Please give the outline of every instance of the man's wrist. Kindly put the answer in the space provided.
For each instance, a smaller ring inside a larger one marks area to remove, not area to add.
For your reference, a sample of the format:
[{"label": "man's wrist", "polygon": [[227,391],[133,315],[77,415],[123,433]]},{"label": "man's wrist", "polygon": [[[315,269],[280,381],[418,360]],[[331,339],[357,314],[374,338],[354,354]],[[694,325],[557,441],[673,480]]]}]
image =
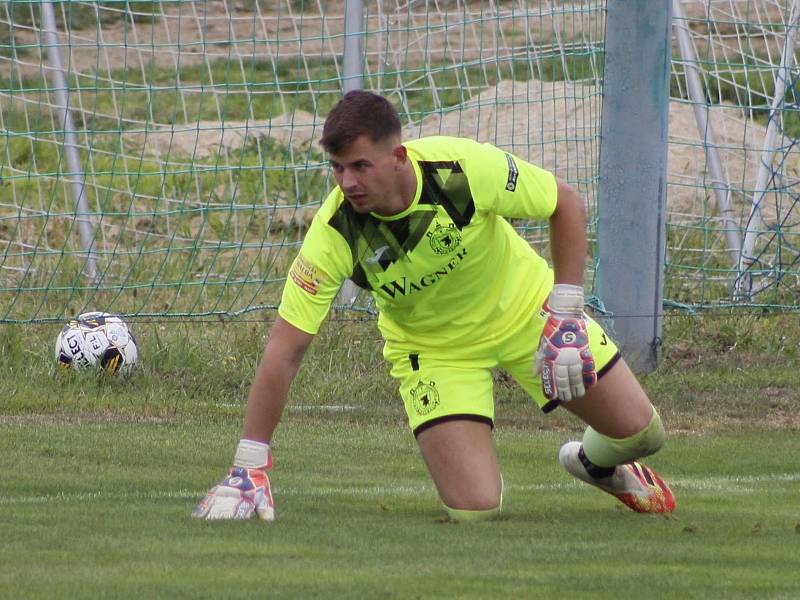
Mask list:
[{"label": "man's wrist", "polygon": [[262,469],[271,467],[270,445],[266,443],[245,439],[241,439],[237,447],[233,463],[234,467],[249,468],[260,468]]},{"label": "man's wrist", "polygon": [[548,308],[553,313],[579,316],[583,314],[584,298],[583,286],[563,283],[556,283],[551,292],[548,301]]}]

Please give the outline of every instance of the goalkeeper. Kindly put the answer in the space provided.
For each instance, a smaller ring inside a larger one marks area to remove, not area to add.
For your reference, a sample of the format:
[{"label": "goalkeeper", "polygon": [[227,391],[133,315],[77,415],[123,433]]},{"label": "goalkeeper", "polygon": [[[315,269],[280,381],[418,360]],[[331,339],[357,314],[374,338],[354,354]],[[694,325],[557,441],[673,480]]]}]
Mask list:
[{"label": "goalkeeper", "polygon": [[[673,494],[660,477],[636,460],[658,451],[666,438],[660,417],[608,335],[584,313],[583,273],[587,251],[585,206],[577,191],[547,172],[493,146],[459,138],[430,137],[402,143],[399,115],[385,98],[364,90],[347,93],[325,119],[322,138],[337,185],[321,206],[290,269],[277,317],[250,389],[242,433],[229,474],[200,501],[193,514],[206,519],[276,518],[267,473],[273,465],[270,443],[301,361],[346,278],[372,293],[379,311],[378,326],[385,341],[384,354],[396,379],[412,431],[446,511],[454,521],[480,520],[495,517],[502,508],[503,485],[492,437],[494,413],[492,368],[503,367],[546,413],[561,406],[587,424],[581,441],[566,442],[559,451],[558,462],[573,476],[608,493],[638,512],[671,512],[675,505]],[[549,220],[552,269],[504,218]]]}]

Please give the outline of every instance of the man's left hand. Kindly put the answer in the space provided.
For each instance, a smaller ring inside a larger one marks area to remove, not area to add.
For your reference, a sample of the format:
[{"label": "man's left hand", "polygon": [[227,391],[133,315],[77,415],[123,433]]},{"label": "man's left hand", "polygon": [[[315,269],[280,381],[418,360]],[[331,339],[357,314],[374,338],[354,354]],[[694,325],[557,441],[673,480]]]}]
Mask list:
[{"label": "man's left hand", "polygon": [[550,314],[543,330],[533,369],[534,375],[541,376],[543,393],[548,400],[557,400],[564,402],[583,396],[588,388],[596,383],[597,377],[593,358],[589,345],[586,319],[583,313],[583,290],[578,286],[563,284],[557,284],[543,308]]}]

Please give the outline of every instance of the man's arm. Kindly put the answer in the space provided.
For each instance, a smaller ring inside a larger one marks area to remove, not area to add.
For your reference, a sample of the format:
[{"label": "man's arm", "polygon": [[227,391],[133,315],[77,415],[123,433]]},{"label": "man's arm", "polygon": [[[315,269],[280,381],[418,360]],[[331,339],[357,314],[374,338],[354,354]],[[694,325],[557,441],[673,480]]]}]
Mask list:
[{"label": "man's arm", "polygon": [[245,417],[243,435],[237,447],[232,467],[227,475],[218,485],[214,486],[198,504],[192,513],[194,517],[204,519],[247,519],[255,515],[268,522],[275,519],[275,508],[267,473],[272,467],[272,455],[269,441],[280,419],[288,397],[288,391],[313,336],[304,332],[278,317],[273,327],[250,389]]},{"label": "man's arm", "polygon": [[575,188],[564,182],[557,180],[557,186],[558,192],[556,208],[549,220],[551,251],[556,284],[569,284],[583,286],[585,264],[587,253],[587,244],[586,225],[587,221],[586,210],[583,200]]},{"label": "man's arm", "polygon": [[551,253],[553,264],[555,284],[544,307],[550,315],[543,330],[534,365],[534,375],[541,376],[544,396],[552,402],[566,402],[584,395],[586,390],[596,382],[596,372],[594,362],[588,343],[587,325],[583,311],[584,300],[583,281],[587,250],[586,227],[586,212],[582,198],[573,187],[563,182],[557,181],[557,206],[550,218]]},{"label": "man's arm", "polygon": [[277,317],[257,370],[249,392],[242,438],[255,441],[268,443],[280,419],[288,398],[289,388],[296,375],[306,351],[314,336],[295,327],[280,317]]}]

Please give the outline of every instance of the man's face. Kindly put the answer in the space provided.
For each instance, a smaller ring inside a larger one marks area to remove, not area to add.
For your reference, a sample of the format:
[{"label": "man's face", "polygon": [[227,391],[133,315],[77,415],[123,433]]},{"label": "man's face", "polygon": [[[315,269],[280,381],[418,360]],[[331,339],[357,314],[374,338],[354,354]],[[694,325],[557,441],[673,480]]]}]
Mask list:
[{"label": "man's face", "polygon": [[363,214],[371,212],[382,215],[389,216],[398,212],[399,180],[399,168],[406,158],[405,149],[399,144],[399,140],[385,140],[374,143],[366,134],[357,138],[338,154],[330,154],[330,162],[335,179],[343,192],[346,199],[356,212]]}]

